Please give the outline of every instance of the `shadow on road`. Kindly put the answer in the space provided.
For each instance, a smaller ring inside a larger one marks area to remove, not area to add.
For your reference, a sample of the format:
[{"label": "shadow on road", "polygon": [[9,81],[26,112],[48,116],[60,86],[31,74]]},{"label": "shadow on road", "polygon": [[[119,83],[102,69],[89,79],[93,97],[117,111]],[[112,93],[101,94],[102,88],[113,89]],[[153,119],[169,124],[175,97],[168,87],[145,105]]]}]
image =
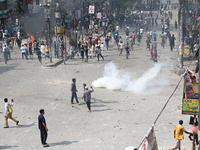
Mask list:
[{"label": "shadow on road", "polygon": [[19,124],[19,127],[23,127],[22,128],[34,126],[36,123],[37,122],[33,122],[33,123],[25,125],[21,124]]},{"label": "shadow on road", "polygon": [[92,110],[92,112],[96,112],[103,111],[108,111],[113,109],[102,109],[100,110]]},{"label": "shadow on road", "polygon": [[100,99],[92,98],[91,98],[94,102],[93,103],[99,102],[97,103],[118,103],[120,102],[114,101],[104,101]]},{"label": "shadow on road", "polygon": [[54,146],[63,145],[68,145],[73,143],[77,143],[79,141],[64,141],[60,142],[54,143],[49,143],[50,146]]},{"label": "shadow on road", "polygon": [[7,65],[5,66],[0,66],[0,74],[1,74],[8,71],[12,70],[18,66],[11,66]]},{"label": "shadow on road", "polygon": [[20,124],[20,121],[18,126],[9,127],[12,128],[20,128],[18,127],[23,128],[25,128],[33,126],[37,123],[35,122],[34,122],[30,124],[24,125],[25,124]]},{"label": "shadow on road", "polygon": [[10,149],[15,147],[19,147],[17,146],[0,146],[0,149]]},{"label": "shadow on road", "polygon": [[92,105],[92,107],[105,107],[107,105]]}]

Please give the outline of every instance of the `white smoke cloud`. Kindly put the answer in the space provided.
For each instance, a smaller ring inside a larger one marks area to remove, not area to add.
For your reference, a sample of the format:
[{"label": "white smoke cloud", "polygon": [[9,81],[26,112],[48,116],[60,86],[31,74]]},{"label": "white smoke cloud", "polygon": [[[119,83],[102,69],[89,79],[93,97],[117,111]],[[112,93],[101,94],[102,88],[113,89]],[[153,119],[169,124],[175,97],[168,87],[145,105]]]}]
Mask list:
[{"label": "white smoke cloud", "polygon": [[[166,80],[160,79],[159,78],[160,81],[158,83],[158,79],[156,79],[161,69],[161,65],[160,64],[156,64],[139,78],[140,79],[133,79],[129,73],[122,71],[119,70],[116,65],[112,62],[111,62],[106,65],[105,64],[104,70],[103,77],[100,78],[94,81],[92,84],[95,87],[102,88],[106,88],[112,90],[130,91],[136,93],[142,93],[147,90],[150,85],[151,87],[155,85],[158,86],[158,84],[162,83],[166,83]],[[153,84],[149,84],[150,82],[151,80]]]}]

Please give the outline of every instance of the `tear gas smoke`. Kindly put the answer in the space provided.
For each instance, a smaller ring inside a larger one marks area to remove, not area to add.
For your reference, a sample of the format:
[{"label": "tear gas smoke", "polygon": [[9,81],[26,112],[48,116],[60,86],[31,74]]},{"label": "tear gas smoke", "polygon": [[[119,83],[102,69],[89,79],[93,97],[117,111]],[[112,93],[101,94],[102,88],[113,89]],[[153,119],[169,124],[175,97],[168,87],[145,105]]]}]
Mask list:
[{"label": "tear gas smoke", "polygon": [[[112,90],[130,91],[135,93],[139,93],[144,92],[147,88],[148,90],[148,86],[152,86],[156,84],[164,84],[162,83],[166,81],[162,81],[158,83],[158,80],[154,78],[157,77],[157,76],[161,69],[161,65],[160,64],[156,64],[150,69],[140,77],[137,79],[133,79],[131,76],[131,74],[123,71],[120,71],[117,67],[113,62],[109,62],[111,63],[106,64],[104,68],[103,77],[100,78],[96,80],[92,83],[94,87],[105,88]],[[150,83],[151,80],[154,83]]]}]

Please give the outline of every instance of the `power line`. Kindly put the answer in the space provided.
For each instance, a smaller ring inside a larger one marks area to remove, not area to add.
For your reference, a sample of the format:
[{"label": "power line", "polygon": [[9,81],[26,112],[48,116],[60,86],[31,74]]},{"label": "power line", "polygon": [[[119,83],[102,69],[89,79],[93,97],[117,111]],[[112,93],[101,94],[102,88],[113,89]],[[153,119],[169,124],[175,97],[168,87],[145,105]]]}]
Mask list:
[{"label": "power line", "polygon": [[[176,86],[172,93],[165,104],[157,117],[154,122],[154,126],[155,125],[157,121],[163,112],[170,100],[179,86],[181,82],[184,77],[184,76],[183,74]],[[145,138],[144,136],[144,138],[138,147],[138,150],[139,148],[142,144]],[[185,74],[185,73],[184,72],[184,74]]]},{"label": "power line", "polygon": [[174,90],[168,99],[161,111],[154,122],[155,125],[157,121],[164,110],[172,97],[179,86],[184,76],[182,74],[182,76],[179,81]]}]

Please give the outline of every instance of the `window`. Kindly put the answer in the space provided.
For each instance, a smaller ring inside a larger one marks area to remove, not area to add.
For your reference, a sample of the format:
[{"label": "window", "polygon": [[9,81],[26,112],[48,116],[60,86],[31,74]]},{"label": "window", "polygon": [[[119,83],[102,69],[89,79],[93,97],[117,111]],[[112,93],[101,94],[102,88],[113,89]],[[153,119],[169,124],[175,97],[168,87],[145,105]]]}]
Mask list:
[{"label": "window", "polygon": [[36,5],[40,5],[39,2],[39,0],[36,0]]}]

